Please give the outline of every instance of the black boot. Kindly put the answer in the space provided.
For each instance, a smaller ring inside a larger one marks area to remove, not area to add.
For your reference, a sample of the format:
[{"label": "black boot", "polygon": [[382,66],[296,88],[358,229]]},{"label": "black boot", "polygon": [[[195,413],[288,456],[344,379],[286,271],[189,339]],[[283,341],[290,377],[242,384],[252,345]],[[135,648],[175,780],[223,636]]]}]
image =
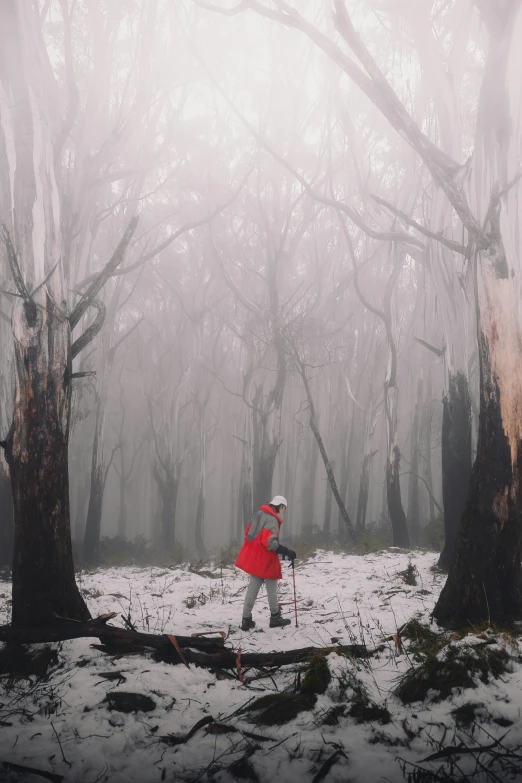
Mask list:
[{"label": "black boot", "polygon": [[291,621],[282,617],[281,610],[274,614],[272,612],[270,619],[270,628],[279,627],[284,627],[290,625]]},{"label": "black boot", "polygon": [[248,631],[254,628],[256,624],[253,620],[251,615],[248,617],[244,617],[242,618],[241,629],[243,631]]}]

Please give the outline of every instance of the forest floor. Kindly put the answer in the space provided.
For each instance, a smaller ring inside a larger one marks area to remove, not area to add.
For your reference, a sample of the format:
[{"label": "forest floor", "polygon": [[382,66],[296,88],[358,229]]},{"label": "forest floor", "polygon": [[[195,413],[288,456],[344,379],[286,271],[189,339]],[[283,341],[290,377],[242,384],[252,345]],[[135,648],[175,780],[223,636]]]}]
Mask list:
[{"label": "forest floor", "polygon": [[[92,647],[93,639],[77,639],[49,646],[32,645],[32,668],[0,676],[0,781],[38,781],[8,765],[19,764],[51,773],[48,779],[75,782],[229,781],[238,780],[318,783],[322,780],[358,783],[380,781],[423,783],[440,780],[522,780],[522,643],[517,629],[476,629],[465,635],[442,631],[428,618],[446,576],[433,569],[438,557],[434,552],[389,550],[362,556],[334,554],[322,551],[295,567],[300,624],[271,630],[264,588],[254,609],[255,631],[244,634],[238,629],[247,577],[231,567],[204,566],[198,574],[187,565],[170,568],[112,568],[79,574],[80,587],[94,617],[111,611],[122,613],[112,622],[123,625],[122,614],[139,630],[189,635],[194,632],[223,631],[229,634],[226,644],[244,652],[359,643],[379,652],[360,661],[335,652],[306,664],[283,667],[245,685],[236,674],[155,662],[150,655],[137,654],[114,658]],[[10,583],[0,581],[0,625],[10,620]],[[282,604],[293,600],[291,571],[286,564],[280,592]],[[293,605],[287,604],[282,611],[293,620]],[[250,669],[246,676],[264,674]],[[203,726],[187,735],[203,719]]]}]

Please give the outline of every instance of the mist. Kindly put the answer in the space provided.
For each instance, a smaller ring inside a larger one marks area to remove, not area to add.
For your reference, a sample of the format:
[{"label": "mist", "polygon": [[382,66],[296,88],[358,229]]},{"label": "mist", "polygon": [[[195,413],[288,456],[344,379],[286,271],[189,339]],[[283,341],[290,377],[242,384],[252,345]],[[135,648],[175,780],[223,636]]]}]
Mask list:
[{"label": "mist", "polygon": [[[106,622],[111,606],[92,621],[94,594],[83,592],[79,580],[115,568],[167,568],[201,576],[232,568],[260,509],[279,520],[271,552],[305,563],[326,553],[360,571],[375,553],[411,562],[440,579],[429,613],[443,628],[500,623],[519,617],[522,540],[522,371],[520,213],[520,46],[522,10],[519,2],[478,0],[88,0],[3,0],[0,14],[0,570],[13,585],[11,629],[33,629],[21,641],[50,641],[33,630],[72,623]],[[256,626],[249,613],[239,619],[241,632]],[[0,628],[0,642],[12,637],[7,624]],[[135,633],[128,609],[126,630]]]}]

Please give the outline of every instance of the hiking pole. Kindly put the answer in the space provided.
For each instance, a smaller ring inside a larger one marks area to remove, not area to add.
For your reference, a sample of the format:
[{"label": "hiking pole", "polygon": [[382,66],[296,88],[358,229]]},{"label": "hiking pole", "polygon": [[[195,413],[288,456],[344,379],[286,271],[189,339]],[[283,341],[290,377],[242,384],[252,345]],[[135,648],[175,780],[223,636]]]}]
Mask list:
[{"label": "hiking pole", "polygon": [[291,565],[293,577],[294,602],[295,616],[295,626],[297,629],[298,625],[297,604],[296,590],[295,573],[294,560],[292,560]]}]

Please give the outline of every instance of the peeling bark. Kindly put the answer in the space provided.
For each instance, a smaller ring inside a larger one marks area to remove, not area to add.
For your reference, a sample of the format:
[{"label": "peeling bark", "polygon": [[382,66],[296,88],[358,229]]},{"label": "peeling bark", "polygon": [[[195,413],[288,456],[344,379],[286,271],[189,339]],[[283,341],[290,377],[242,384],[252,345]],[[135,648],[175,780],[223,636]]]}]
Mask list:
[{"label": "peeling bark", "polygon": [[481,403],[477,455],[471,476],[470,489],[460,527],[455,556],[448,578],[434,611],[434,617],[444,623],[488,621],[497,622],[519,612],[521,608],[519,590],[522,547],[522,528],[520,521],[522,506],[522,387],[519,380],[522,375],[522,341],[518,327],[518,314],[515,283],[507,273],[507,263],[501,247],[495,245],[493,252],[478,254],[477,304],[480,314],[479,346],[481,381]]}]

